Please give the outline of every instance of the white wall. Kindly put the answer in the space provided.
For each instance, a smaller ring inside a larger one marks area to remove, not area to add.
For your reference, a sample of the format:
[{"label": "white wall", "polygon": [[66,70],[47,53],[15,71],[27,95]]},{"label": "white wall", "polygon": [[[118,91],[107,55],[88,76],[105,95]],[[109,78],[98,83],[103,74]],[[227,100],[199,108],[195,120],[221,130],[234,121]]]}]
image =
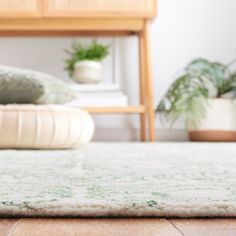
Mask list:
[{"label": "white wall", "polygon": [[[174,79],[176,74],[191,60],[198,57],[203,57],[227,63],[236,57],[236,0],[159,0],[158,9],[158,18],[153,22],[151,30],[151,42],[153,57],[153,64],[155,88],[155,104],[157,104],[163,94]],[[2,38],[0,41],[0,63],[23,67],[27,67],[48,72],[60,77],[64,77],[63,66],[63,62],[64,54],[62,50],[70,44],[71,38],[41,38],[37,39],[33,38],[19,38],[21,39]],[[137,135],[138,121],[137,117],[104,116],[96,117],[97,128],[96,139],[103,140],[107,140],[111,137],[115,140],[121,140],[136,139]],[[137,90],[133,89],[138,85],[138,77],[137,54],[135,51],[137,47],[137,40],[133,38],[120,40],[120,52],[122,56],[122,77],[124,81],[124,89],[129,94],[131,103],[137,103]],[[184,127],[183,121],[180,120],[175,127],[175,131],[169,132],[165,132],[165,127],[162,126],[157,118],[158,140],[175,139],[186,139],[186,134],[182,131]]]}]

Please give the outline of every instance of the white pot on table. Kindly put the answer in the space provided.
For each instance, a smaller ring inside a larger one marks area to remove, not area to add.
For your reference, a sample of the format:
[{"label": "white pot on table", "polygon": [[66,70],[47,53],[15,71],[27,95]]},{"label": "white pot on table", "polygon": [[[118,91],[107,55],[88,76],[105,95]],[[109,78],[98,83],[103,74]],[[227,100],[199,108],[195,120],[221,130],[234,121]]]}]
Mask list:
[{"label": "white pot on table", "polygon": [[99,83],[102,79],[103,75],[102,70],[102,64],[100,61],[96,61],[84,60],[85,61],[80,61],[75,64],[74,69],[73,75],[73,79],[80,83],[88,84]]}]

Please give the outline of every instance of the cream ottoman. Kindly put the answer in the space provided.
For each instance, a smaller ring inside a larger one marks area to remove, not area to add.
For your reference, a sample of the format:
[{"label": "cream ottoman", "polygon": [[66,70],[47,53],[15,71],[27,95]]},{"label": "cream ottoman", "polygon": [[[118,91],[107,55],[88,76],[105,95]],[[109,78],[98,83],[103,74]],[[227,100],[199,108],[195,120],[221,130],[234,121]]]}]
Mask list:
[{"label": "cream ottoman", "polygon": [[94,123],[92,117],[85,111],[80,109],[63,106],[47,105],[0,105],[0,148],[39,149],[56,149],[73,148],[90,141],[94,132]]}]

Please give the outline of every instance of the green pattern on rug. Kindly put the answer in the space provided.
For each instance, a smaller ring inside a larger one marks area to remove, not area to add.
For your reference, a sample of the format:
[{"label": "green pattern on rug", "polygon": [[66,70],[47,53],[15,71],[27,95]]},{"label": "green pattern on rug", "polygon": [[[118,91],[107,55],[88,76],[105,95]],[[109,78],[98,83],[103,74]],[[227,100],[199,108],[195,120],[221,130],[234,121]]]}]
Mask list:
[{"label": "green pattern on rug", "polygon": [[21,150],[0,150],[0,216],[89,216],[93,217],[102,216],[143,216],[176,217],[215,216],[222,217],[236,216],[236,144],[192,143],[159,143],[153,144],[145,143],[92,143],[78,150],[43,151]]}]

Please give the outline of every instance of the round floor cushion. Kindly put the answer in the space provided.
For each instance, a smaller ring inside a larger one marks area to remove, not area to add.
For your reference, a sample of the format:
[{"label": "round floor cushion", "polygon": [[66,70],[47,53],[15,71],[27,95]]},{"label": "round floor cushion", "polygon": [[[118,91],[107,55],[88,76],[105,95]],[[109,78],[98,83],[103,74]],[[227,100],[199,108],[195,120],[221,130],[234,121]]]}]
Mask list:
[{"label": "round floor cushion", "polygon": [[89,113],[83,110],[64,106],[46,105],[0,105],[0,148],[9,148],[32,149],[56,149],[73,148],[90,141],[94,132],[94,123],[92,118]]}]

